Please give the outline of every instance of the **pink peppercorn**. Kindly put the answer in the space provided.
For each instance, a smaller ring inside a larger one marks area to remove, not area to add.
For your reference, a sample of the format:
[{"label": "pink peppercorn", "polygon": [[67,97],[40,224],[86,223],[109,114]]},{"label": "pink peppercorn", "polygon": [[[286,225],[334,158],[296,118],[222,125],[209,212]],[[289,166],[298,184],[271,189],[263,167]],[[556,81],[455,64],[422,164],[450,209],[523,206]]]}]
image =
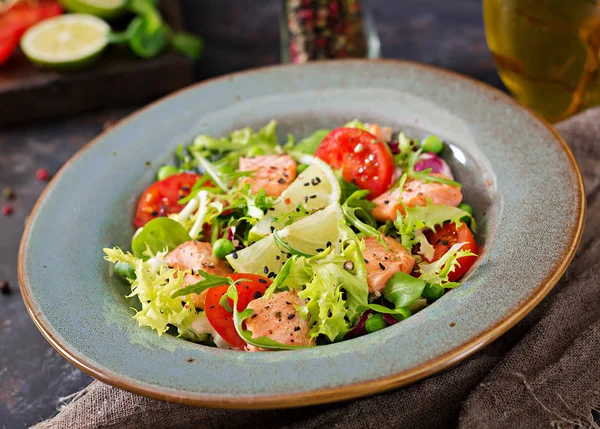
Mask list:
[{"label": "pink peppercorn", "polygon": [[47,169],[41,168],[36,171],[36,176],[38,180],[43,181],[47,181],[50,179],[50,175]]},{"label": "pink peppercorn", "polygon": [[3,215],[8,216],[12,214],[13,210],[12,206],[8,204],[6,204],[2,207],[1,211]]}]

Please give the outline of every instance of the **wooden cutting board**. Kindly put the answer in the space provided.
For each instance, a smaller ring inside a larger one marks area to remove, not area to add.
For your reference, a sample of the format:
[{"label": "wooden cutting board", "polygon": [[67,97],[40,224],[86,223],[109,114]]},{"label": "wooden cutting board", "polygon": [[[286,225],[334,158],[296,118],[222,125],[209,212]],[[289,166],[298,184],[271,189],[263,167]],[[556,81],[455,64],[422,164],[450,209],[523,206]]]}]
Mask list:
[{"label": "wooden cutting board", "polygon": [[[4,66],[0,67],[0,129],[7,126],[83,112],[96,109],[144,103],[189,84],[193,81],[192,62],[186,58],[172,52],[167,52],[156,58],[149,60],[138,59],[127,47],[110,46],[97,62],[80,71],[60,72],[40,70],[30,63],[21,52],[16,52]],[[171,0],[162,0],[161,9],[164,18],[174,30],[182,29],[182,21],[179,1]]]}]

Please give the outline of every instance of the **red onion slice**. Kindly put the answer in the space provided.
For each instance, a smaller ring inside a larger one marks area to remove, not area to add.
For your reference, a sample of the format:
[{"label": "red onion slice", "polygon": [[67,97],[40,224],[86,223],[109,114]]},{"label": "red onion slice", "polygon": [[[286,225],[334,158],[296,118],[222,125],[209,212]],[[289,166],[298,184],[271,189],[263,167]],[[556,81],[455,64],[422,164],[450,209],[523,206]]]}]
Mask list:
[{"label": "red onion slice", "polygon": [[417,162],[414,167],[414,171],[420,171],[425,170],[431,168],[431,173],[440,173],[446,176],[451,179],[454,178],[451,170],[447,163],[442,159],[432,152],[428,152],[420,155]]}]

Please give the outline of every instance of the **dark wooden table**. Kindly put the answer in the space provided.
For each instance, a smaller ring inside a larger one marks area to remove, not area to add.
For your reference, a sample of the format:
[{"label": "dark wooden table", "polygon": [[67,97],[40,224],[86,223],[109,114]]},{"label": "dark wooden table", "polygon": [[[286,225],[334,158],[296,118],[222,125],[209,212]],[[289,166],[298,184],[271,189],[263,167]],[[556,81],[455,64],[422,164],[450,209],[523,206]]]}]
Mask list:
[{"label": "dark wooden table", "polygon": [[[0,216],[0,280],[8,281],[12,289],[11,295],[0,295],[0,428],[25,428],[52,415],[60,404],[60,398],[79,390],[90,382],[91,378],[68,363],[45,341],[30,319],[19,294],[17,278],[17,251],[25,220],[46,183],[36,180],[35,170],[46,167],[53,174],[78,149],[106,128],[140,106],[125,106],[114,110],[89,113],[44,123],[33,123],[17,128],[0,130],[0,188],[11,185],[16,194],[13,216]],[[412,60],[440,66],[466,74],[498,87],[502,87],[486,45],[481,14],[481,0],[370,0],[382,43],[383,57]],[[225,73],[279,62],[279,0],[182,0],[188,28],[205,37],[207,48],[204,60],[196,69],[196,79],[200,80]],[[47,249],[51,252],[61,249]]]}]

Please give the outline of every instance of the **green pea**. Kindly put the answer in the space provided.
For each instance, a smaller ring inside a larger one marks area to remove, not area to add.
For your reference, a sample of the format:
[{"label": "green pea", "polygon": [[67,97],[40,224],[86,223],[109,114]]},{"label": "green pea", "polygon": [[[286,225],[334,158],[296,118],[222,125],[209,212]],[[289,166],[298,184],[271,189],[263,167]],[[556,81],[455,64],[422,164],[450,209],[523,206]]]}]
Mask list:
[{"label": "green pea", "polygon": [[431,285],[428,283],[425,287],[423,291],[422,296],[428,300],[429,301],[435,301],[444,295],[445,291],[446,290],[442,287],[438,285]]},{"label": "green pea", "polygon": [[370,333],[380,330],[388,326],[388,324],[383,317],[383,315],[378,313],[374,313],[365,322],[365,330]]},{"label": "green pea", "polygon": [[166,178],[175,174],[177,174],[181,171],[179,169],[173,166],[169,165],[165,165],[158,170],[157,176],[158,180],[162,180]]},{"label": "green pea", "polygon": [[438,137],[434,135],[430,135],[426,137],[421,141],[421,147],[424,152],[432,152],[437,154],[441,153],[444,147],[442,140]]},{"label": "green pea", "polygon": [[[471,206],[465,203],[461,203],[458,207],[460,209],[470,214],[471,215],[473,214],[473,210]],[[464,217],[460,219],[462,221],[470,227],[471,223],[471,217],[467,216]]]},{"label": "green pea", "polygon": [[220,259],[225,259],[225,257],[234,251],[235,247],[231,241],[225,238],[220,238],[214,242],[213,247],[213,252],[214,256]]},{"label": "green pea", "polygon": [[469,213],[471,215],[473,214],[473,210],[471,206],[470,205],[465,203],[460,203],[462,204],[459,204],[458,208]]},{"label": "green pea", "polygon": [[307,169],[309,165],[307,164],[299,164],[297,167],[297,174],[300,174]]},{"label": "green pea", "polygon": [[114,272],[118,275],[125,278],[129,279],[134,280],[136,279],[136,275],[135,271],[129,264],[118,261],[117,261],[115,265],[114,266]]}]

